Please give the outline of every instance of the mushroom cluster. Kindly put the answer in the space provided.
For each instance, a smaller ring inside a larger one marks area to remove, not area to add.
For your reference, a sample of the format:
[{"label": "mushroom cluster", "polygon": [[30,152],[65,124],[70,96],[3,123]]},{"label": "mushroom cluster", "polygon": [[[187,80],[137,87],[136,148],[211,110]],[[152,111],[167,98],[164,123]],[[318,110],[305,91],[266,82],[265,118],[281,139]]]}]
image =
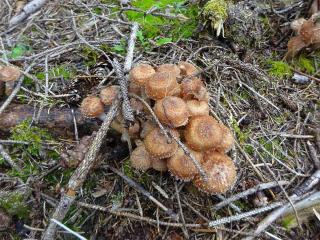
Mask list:
[{"label": "mushroom cluster", "polygon": [[[130,160],[133,167],[142,171],[152,168],[158,171],[168,171],[179,180],[186,181],[193,181],[194,185],[203,191],[212,194],[224,193],[235,183],[236,171],[234,163],[226,154],[232,147],[234,139],[230,130],[224,125],[209,115],[209,95],[205,85],[199,77],[195,77],[199,71],[197,67],[187,62],[180,62],[176,64],[164,64],[156,67],[146,64],[139,64],[132,68],[129,74],[129,93],[137,95],[150,105],[159,121],[168,130],[168,134],[164,133],[155,122],[147,107],[135,97],[130,99],[137,121],[127,129],[123,126],[123,119],[120,114],[112,123],[112,127],[124,135],[129,136],[136,146],[131,153]],[[90,96],[84,99],[81,105],[81,110],[85,116],[104,118],[104,106],[112,104],[119,91],[119,86],[112,85],[102,89],[99,96]],[[200,175],[190,156],[197,160],[209,179],[205,181]],[[184,151],[172,137],[177,139],[186,145],[188,151]]]}]

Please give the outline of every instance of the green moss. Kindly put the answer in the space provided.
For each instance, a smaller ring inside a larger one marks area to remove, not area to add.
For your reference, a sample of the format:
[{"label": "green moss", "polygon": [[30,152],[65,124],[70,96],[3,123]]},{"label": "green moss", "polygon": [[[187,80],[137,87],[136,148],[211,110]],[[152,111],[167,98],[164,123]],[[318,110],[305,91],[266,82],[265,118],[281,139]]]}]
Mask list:
[{"label": "green moss", "polygon": [[128,159],[124,161],[123,166],[123,170],[126,176],[130,177],[128,178],[133,178],[134,176],[134,170],[131,165],[129,157]]},{"label": "green moss", "polygon": [[219,36],[221,31],[223,32],[223,24],[226,19],[227,19],[228,15],[228,5],[227,1],[223,0],[209,0],[205,5],[203,9],[203,14],[204,20],[210,22],[211,25],[213,29],[217,31],[217,35]]},{"label": "green moss", "polygon": [[236,120],[234,119],[233,118],[231,124],[233,129],[236,134],[236,136],[240,144],[244,144],[248,139],[250,134],[250,130],[244,130],[246,131],[241,130]]},{"label": "green moss", "polygon": [[1,198],[0,201],[0,208],[1,208],[5,209],[8,213],[9,214],[13,216],[17,216],[19,218],[26,218],[28,215],[30,210],[28,206],[25,204],[23,195],[19,193],[13,193],[11,194],[10,194]]},{"label": "green moss", "polygon": [[[268,140],[264,138],[260,138],[259,141],[260,144],[271,154],[275,157],[279,159],[285,160],[287,158],[282,154],[281,149],[282,149],[281,142],[279,138],[275,138],[271,140]],[[266,158],[268,158],[271,156],[267,153],[265,152],[261,152],[262,156]]]},{"label": "green moss", "polygon": [[304,55],[300,55],[296,61],[295,60],[294,65],[300,69],[300,71],[306,72],[306,73],[310,74],[314,74],[316,70],[315,69],[313,59],[309,58],[308,58]]},{"label": "green moss", "polygon": [[99,55],[96,50],[93,49],[87,46],[83,46],[81,50],[82,55],[84,58],[84,62],[86,65],[90,67],[91,66],[95,65],[97,62]]},{"label": "green moss", "polygon": [[269,60],[267,62],[269,66],[268,72],[271,76],[276,77],[282,79],[287,78],[285,77],[289,77],[292,75],[292,71],[290,66],[285,62],[281,61],[277,61]]}]

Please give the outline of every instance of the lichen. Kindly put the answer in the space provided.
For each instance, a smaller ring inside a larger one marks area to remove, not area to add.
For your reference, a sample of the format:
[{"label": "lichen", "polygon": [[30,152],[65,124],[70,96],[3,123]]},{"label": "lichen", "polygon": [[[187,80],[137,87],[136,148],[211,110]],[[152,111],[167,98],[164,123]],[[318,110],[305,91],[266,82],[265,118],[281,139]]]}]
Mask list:
[{"label": "lichen", "polygon": [[203,14],[202,12],[205,21],[210,23],[212,27],[216,32],[217,37],[218,36],[219,36],[221,32],[223,36],[224,34],[224,30],[223,25],[226,20],[228,16],[228,5],[226,1],[224,0],[211,0],[206,3],[206,4],[203,9]]}]

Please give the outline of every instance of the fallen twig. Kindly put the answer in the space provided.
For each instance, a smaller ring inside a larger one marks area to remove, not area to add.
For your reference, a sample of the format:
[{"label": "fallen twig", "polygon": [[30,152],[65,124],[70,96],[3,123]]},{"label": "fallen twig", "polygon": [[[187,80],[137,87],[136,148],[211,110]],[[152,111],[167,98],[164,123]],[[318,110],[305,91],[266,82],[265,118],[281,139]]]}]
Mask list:
[{"label": "fallen twig", "polygon": [[0,145],[0,154],[7,163],[13,168],[19,172],[23,171],[22,170],[12,159],[10,156],[5,150],[2,145],[1,143]]},{"label": "fallen twig", "polygon": [[34,0],[25,5],[20,13],[12,18],[11,19],[9,22],[9,26],[11,27],[18,24],[26,19],[32,14],[38,11],[42,7],[46,4],[47,0]]},{"label": "fallen twig", "polygon": [[218,210],[227,205],[228,205],[233,202],[252,194],[258,191],[259,191],[271,188],[276,187],[279,185],[277,184],[284,185],[289,184],[289,182],[287,181],[278,181],[280,182],[275,182],[263,183],[255,186],[255,187],[248,189],[247,190],[234,195],[215,205],[213,207],[214,210]]}]

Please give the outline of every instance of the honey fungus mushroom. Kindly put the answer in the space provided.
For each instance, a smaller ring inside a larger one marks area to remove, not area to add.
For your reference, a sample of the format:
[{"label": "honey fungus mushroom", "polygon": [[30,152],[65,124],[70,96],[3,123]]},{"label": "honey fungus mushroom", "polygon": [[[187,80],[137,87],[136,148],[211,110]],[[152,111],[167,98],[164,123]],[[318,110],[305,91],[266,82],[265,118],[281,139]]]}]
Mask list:
[{"label": "honey fungus mushroom", "polygon": [[220,126],[222,130],[223,134],[222,140],[220,144],[216,147],[216,150],[223,153],[226,153],[230,151],[234,144],[234,138],[232,133],[229,128],[224,125],[220,123]]},{"label": "honey fungus mushroom", "polygon": [[146,150],[144,144],[141,144],[133,150],[131,156],[130,155],[130,160],[132,167],[138,170],[145,171],[152,167],[152,161],[149,154]]},{"label": "honey fungus mushroom", "polygon": [[169,73],[169,74],[174,76],[175,77],[179,77],[180,75],[180,70],[178,66],[174,64],[163,64],[157,67],[157,72],[162,72]]},{"label": "honey fungus mushroom", "polygon": [[208,177],[207,182],[203,181],[200,175],[196,176],[193,181],[194,185],[200,190],[210,194],[217,194],[226,192],[234,183],[236,178],[236,169],[234,164],[232,160],[227,156],[221,153],[213,151],[205,152],[204,161],[202,167]]},{"label": "honey fungus mushroom", "polygon": [[198,69],[192,64],[188,62],[187,62],[182,61],[178,63],[178,66],[181,72],[181,75],[186,76],[190,76],[198,72]]},{"label": "honey fungus mushroom", "polygon": [[113,101],[117,98],[119,91],[119,86],[114,85],[103,88],[100,92],[100,98],[103,104],[107,105],[111,105]]},{"label": "honey fungus mushroom", "polygon": [[167,159],[165,158],[160,159],[158,158],[153,157],[152,159],[151,157],[152,164],[152,168],[157,171],[164,172],[168,170],[167,163]]},{"label": "honey fungus mushroom", "polygon": [[196,78],[195,77],[193,78],[182,81],[181,86],[181,95],[183,99],[187,100],[194,99],[202,101],[208,101],[209,99],[209,95],[206,88],[201,80],[202,79]]},{"label": "honey fungus mushroom", "polygon": [[175,91],[179,86],[177,82],[176,77],[166,72],[156,72],[145,85],[145,91],[148,97],[154,100],[158,100],[164,98],[164,97],[174,95]]},{"label": "honey fungus mushroom", "polygon": [[222,140],[223,132],[219,124],[212,116],[197,116],[191,117],[185,131],[185,138],[187,145],[191,147],[194,150],[199,151],[208,150],[215,147],[219,146]]},{"label": "honey fungus mushroom", "polygon": [[186,103],[190,115],[193,116],[205,115],[209,115],[209,106],[207,102],[205,101],[191,100],[187,100]]},{"label": "honey fungus mushroom", "polygon": [[[188,155],[186,155],[182,148],[178,148],[174,155],[170,157],[167,161],[167,166],[170,172],[176,177],[181,180],[186,181],[192,180],[198,173],[198,171],[194,164]],[[198,152],[191,150],[189,150],[190,152],[200,164],[201,163],[203,162],[203,154],[202,152]]]},{"label": "honey fungus mushroom", "polygon": [[[178,146],[176,142],[172,139],[171,141],[168,139],[166,137],[161,131],[159,128],[155,128],[145,137],[144,142],[146,149],[149,153],[151,157],[159,159],[171,157],[175,152],[176,151]],[[177,131],[175,130],[170,130],[170,134],[174,134],[174,136],[178,137],[179,135]]]},{"label": "honey fungus mushroom", "polygon": [[101,101],[99,97],[93,96],[89,96],[85,98],[84,98],[81,104],[80,108],[81,112],[85,117],[92,118],[98,117],[99,118],[103,121],[106,115],[104,112],[104,105]]},{"label": "honey fungus mushroom", "polygon": [[147,81],[149,81],[149,80],[155,72],[154,68],[151,65],[147,64],[140,64],[132,68],[129,74],[130,80],[131,81],[136,84],[140,86],[144,86]]},{"label": "honey fungus mushroom", "polygon": [[173,96],[169,96],[155,102],[154,111],[157,116],[161,122],[166,124],[172,127],[178,127],[183,126],[187,124],[189,115],[188,108],[186,104],[181,98]]},{"label": "honey fungus mushroom", "polygon": [[10,95],[13,90],[15,81],[17,81],[21,74],[18,68],[13,66],[3,66],[5,67],[0,67],[0,81],[5,82],[5,91],[6,95]]}]

